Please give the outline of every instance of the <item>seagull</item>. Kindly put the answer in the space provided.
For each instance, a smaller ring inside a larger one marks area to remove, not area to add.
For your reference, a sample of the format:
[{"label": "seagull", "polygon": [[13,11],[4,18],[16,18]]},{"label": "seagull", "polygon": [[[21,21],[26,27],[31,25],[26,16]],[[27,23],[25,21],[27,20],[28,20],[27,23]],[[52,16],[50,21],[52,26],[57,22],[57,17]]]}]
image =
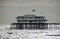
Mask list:
[{"label": "seagull", "polygon": [[34,8],[33,11],[34,12],[35,12]]}]

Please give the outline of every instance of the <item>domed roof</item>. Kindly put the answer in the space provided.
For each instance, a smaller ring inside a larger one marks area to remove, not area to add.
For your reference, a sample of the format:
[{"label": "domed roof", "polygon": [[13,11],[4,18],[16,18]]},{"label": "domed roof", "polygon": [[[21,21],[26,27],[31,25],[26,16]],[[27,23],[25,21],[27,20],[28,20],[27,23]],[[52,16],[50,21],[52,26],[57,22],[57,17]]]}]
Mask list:
[{"label": "domed roof", "polygon": [[17,16],[17,20],[19,18],[28,17],[26,18],[32,17],[36,17],[36,15],[28,14],[27,15],[19,16]]},{"label": "domed roof", "polygon": [[23,16],[27,17],[35,17],[37,15],[28,14]]}]

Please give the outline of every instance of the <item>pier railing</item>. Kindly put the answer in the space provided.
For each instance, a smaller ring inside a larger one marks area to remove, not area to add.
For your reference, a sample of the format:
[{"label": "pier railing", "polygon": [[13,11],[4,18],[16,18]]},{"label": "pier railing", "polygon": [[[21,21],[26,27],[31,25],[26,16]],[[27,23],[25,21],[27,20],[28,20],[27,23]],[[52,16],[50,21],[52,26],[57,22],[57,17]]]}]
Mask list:
[{"label": "pier railing", "polygon": [[[22,29],[41,29],[46,30],[44,29],[49,30],[60,30],[60,23],[51,23],[39,24],[35,24],[31,23],[33,24],[16,24],[15,26],[15,24],[11,26],[11,27],[15,29],[15,28],[19,29],[18,28],[20,29],[21,28]],[[20,28],[19,28],[19,27],[20,27]]]},{"label": "pier railing", "polygon": [[48,29],[53,30],[60,30],[60,23],[48,23]]}]

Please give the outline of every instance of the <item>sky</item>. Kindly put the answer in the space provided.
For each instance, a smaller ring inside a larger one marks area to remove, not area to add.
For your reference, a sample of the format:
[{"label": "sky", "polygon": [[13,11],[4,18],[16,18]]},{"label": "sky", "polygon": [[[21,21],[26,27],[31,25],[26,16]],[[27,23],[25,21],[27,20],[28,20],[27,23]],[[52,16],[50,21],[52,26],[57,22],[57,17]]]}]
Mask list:
[{"label": "sky", "polygon": [[[37,15],[41,16],[45,16],[47,19],[49,23],[60,23],[60,0],[0,0],[0,24],[10,24],[14,22],[18,22],[16,21],[16,17],[21,15],[30,14],[36,15],[39,16]],[[35,9],[37,11],[34,12],[31,10]]]}]

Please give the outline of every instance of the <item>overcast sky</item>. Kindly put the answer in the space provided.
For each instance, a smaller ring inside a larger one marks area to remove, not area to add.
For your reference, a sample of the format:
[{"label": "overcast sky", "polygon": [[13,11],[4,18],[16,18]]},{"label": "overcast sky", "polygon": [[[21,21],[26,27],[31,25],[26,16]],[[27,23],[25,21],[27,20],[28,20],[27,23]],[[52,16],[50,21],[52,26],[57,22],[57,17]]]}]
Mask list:
[{"label": "overcast sky", "polygon": [[60,5],[60,0],[0,0],[0,6],[4,6],[13,7],[59,7]]},{"label": "overcast sky", "polygon": [[[11,24],[12,22],[16,22],[15,18],[18,16],[26,14],[32,14],[39,15],[42,16],[40,15],[46,16],[46,17],[49,21],[47,22],[53,22],[54,23],[55,22],[60,23],[60,0],[0,0],[0,16],[1,20],[0,18],[0,24]],[[33,9],[37,10],[34,12],[32,12],[32,8]]]}]

